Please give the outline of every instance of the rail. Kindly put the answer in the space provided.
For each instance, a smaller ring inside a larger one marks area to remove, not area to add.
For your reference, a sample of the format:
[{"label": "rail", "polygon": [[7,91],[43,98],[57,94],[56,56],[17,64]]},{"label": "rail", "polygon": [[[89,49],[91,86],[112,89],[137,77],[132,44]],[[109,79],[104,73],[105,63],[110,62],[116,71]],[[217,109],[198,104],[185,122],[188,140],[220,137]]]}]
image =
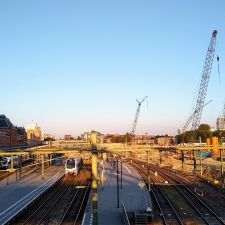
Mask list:
[{"label": "rail", "polygon": [[25,196],[0,214],[0,224],[3,225],[10,221],[11,219],[17,215],[23,210],[32,202],[36,199],[44,192],[50,187],[54,184],[64,175],[64,171],[61,171],[59,172],[47,181],[37,188]]},{"label": "rail", "polygon": [[[216,224],[225,224],[225,222],[206,204],[189,188],[181,183],[179,186],[175,187],[180,193],[182,195],[186,198],[189,203],[196,211],[204,221],[208,224],[214,219]],[[177,176],[176,178],[167,172],[162,170],[159,171],[170,179],[175,182],[182,182],[180,178],[178,180]],[[206,214],[205,210],[209,211]],[[210,216],[212,215],[213,217]],[[183,189],[185,190],[182,190]],[[202,209],[204,210],[201,210]]]},{"label": "rail", "polygon": [[130,224],[127,213],[124,203],[122,202],[123,216],[124,224],[126,225],[130,225]]}]

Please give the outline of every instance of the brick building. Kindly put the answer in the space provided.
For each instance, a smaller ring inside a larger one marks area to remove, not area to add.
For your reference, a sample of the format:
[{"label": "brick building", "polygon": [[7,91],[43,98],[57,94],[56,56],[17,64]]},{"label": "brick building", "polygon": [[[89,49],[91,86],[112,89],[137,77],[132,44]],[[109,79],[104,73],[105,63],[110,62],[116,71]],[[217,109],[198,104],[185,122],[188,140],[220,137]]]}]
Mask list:
[{"label": "brick building", "polygon": [[2,146],[17,145],[17,129],[5,115],[0,115],[0,147]]},{"label": "brick building", "polygon": [[167,136],[157,136],[156,139],[156,143],[161,146],[169,146],[174,144],[175,142],[175,138],[173,136],[169,136],[165,135]]},{"label": "brick building", "polygon": [[25,129],[26,128],[21,127],[17,127],[17,143],[18,145],[22,145],[27,144],[27,135]]},{"label": "brick building", "polygon": [[69,141],[75,139],[71,136],[73,135],[66,134],[65,136],[64,134],[64,139],[65,141]]}]

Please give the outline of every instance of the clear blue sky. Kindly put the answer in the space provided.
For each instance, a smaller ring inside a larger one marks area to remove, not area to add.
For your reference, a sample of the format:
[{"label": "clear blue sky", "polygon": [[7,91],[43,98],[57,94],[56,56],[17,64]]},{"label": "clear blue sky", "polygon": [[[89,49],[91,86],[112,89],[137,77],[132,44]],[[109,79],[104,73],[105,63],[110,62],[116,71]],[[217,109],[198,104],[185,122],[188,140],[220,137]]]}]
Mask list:
[{"label": "clear blue sky", "polygon": [[195,102],[206,52],[213,29],[218,29],[218,53],[220,57],[221,83],[219,83],[216,60],[214,62],[206,98],[214,101],[203,110],[202,122],[215,126],[217,116],[222,113],[225,96],[224,88],[225,84],[225,0],[191,0],[187,1],[171,0],[157,0],[135,1],[131,0],[93,1],[69,0],[63,1],[51,0],[19,0],[0,1],[0,66],[1,114],[6,114],[16,126],[25,126],[33,121],[38,123],[42,127],[43,133],[50,133],[60,136],[67,134],[78,135],[82,132],[94,129],[104,133],[124,133],[131,130],[135,112],[137,106],[135,99],[140,99],[147,95],[150,99],[142,107],[136,133],[163,134],[175,134],[178,128],[185,123],[193,108]]}]

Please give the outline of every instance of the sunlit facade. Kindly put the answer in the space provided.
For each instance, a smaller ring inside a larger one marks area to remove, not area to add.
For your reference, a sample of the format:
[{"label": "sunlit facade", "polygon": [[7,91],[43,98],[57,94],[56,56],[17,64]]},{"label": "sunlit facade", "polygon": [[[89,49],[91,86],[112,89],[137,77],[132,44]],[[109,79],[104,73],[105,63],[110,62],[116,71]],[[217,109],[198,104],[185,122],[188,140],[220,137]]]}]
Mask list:
[{"label": "sunlit facade", "polygon": [[36,124],[33,124],[26,126],[27,140],[27,141],[30,146],[35,146],[40,144],[41,142],[41,128]]}]

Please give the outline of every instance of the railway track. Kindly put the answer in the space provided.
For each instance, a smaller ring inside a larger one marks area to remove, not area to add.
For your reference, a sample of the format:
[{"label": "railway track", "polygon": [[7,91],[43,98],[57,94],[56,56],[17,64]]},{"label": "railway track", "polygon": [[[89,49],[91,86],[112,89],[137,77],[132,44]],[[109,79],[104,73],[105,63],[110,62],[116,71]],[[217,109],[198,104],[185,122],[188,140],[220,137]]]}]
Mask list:
[{"label": "railway track", "polygon": [[59,221],[59,225],[76,225],[81,224],[82,220],[81,215],[83,215],[85,208],[85,204],[88,199],[89,193],[90,188],[89,190],[90,181],[87,186],[78,188],[75,195],[74,196],[70,202],[60,222]]},{"label": "railway track", "polygon": [[18,225],[34,225],[46,224],[50,225],[57,224],[80,224],[82,217],[83,209],[85,205],[89,191],[88,187],[90,180],[90,169],[83,169],[78,176],[66,176],[53,188],[41,197],[36,202],[31,205],[13,221],[9,224]]},{"label": "railway track", "polygon": [[[181,218],[180,217],[177,213],[176,210],[170,200],[167,196],[164,190],[158,185],[152,185],[151,188],[151,193],[154,198],[154,200],[156,203],[158,208],[159,208],[161,219],[161,224],[168,225],[184,225]],[[144,169],[138,165],[132,164],[138,171],[145,181],[147,182],[147,176],[146,171],[142,170]],[[157,183],[157,181],[155,178],[154,183]]]},{"label": "railway track", "polygon": [[156,185],[153,185],[152,188],[152,193],[158,206],[160,210],[163,221],[165,225],[182,225],[184,224],[174,208],[171,202],[168,198],[163,190],[163,189]]},{"label": "railway track", "polygon": [[[160,173],[168,180],[173,184],[175,184],[174,188],[175,187],[179,192],[189,203],[195,210],[204,222],[209,225],[210,224],[217,225],[221,224],[225,224],[224,220],[222,219],[208,206],[193,192],[189,186],[190,186],[190,184],[188,185],[186,184],[185,186],[182,182],[184,181],[181,179],[176,177],[172,174],[170,172],[166,172],[166,171],[159,168],[155,168]],[[175,185],[177,184],[179,184],[179,185]]]},{"label": "railway track", "polygon": [[[157,171],[160,176],[163,177],[172,184],[172,187],[176,189],[177,192],[185,199],[192,211],[194,211],[199,224],[218,225],[225,224],[225,222],[211,209],[189,188],[178,178],[178,179],[172,174],[161,169],[154,166],[154,170]],[[134,166],[138,169],[142,176],[145,174],[144,177],[146,181],[147,176],[146,172],[142,167],[142,163],[135,161],[136,165]],[[158,185],[152,185],[153,195],[157,200],[155,201],[159,202],[159,197],[160,196],[155,195],[155,190],[154,186],[160,186]],[[155,177],[151,176],[152,181],[154,181],[154,183],[158,183]],[[186,224],[185,219],[184,221],[181,215],[180,219],[182,222],[182,224]],[[166,214],[167,216],[167,212],[160,209],[164,215],[164,218]],[[162,203],[161,204],[159,203],[159,207],[161,207]],[[176,212],[176,207],[174,207],[174,208]],[[167,194],[165,195],[168,195],[168,191]],[[175,204],[170,203],[173,205]],[[164,189],[166,188],[161,188]]]},{"label": "railway track", "polygon": [[168,170],[177,177],[181,181],[186,184],[191,184],[193,188],[200,189],[204,194],[205,195],[213,201],[220,199],[221,200],[220,205],[223,205],[225,208],[225,190],[212,185],[211,183],[208,183],[200,177],[198,176],[191,177],[187,175],[179,173],[176,173],[174,170],[170,169]]}]

